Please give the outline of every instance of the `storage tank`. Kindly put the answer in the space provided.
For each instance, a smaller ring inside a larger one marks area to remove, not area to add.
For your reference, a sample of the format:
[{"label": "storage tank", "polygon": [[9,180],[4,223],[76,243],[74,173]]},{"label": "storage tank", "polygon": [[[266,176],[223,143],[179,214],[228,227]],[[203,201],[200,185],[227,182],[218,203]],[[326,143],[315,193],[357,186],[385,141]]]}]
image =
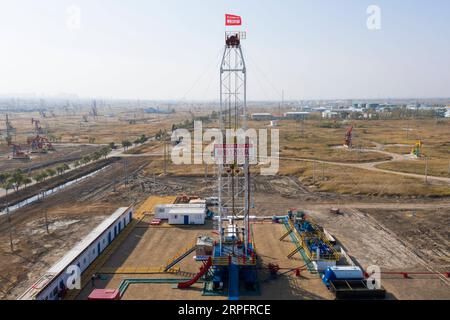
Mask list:
[{"label": "storage tank", "polygon": [[363,280],[364,276],[363,272],[360,267],[354,266],[334,266],[326,268],[326,269],[322,277],[323,282],[328,285],[330,281],[337,280]]}]

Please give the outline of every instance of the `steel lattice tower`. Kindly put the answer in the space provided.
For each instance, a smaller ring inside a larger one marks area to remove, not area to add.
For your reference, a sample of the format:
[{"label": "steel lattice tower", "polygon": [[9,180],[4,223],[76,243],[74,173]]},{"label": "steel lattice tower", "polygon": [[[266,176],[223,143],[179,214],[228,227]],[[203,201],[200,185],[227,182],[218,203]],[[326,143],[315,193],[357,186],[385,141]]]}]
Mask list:
[{"label": "steel lattice tower", "polygon": [[[240,42],[246,37],[244,32],[225,32],[225,44],[220,71],[220,127],[226,152],[235,154],[242,151],[242,146],[238,146],[237,138],[227,139],[226,130],[247,129],[246,93],[247,70]],[[235,155],[231,161],[230,157],[224,159],[223,163],[218,163],[218,179],[219,217],[218,226],[220,235],[220,245],[222,249],[223,241],[233,233],[237,239],[243,240],[247,252],[249,237],[249,169],[248,148],[248,139],[245,139],[245,158],[244,163],[239,163]],[[244,226],[241,231],[236,225],[235,218],[244,216]],[[226,228],[222,225],[228,216],[232,217]]]}]

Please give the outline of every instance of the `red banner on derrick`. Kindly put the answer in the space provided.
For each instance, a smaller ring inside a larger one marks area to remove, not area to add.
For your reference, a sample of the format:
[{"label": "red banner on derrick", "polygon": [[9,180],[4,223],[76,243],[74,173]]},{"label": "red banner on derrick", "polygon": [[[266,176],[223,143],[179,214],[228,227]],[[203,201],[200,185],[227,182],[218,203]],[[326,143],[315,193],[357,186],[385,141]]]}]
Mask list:
[{"label": "red banner on derrick", "polygon": [[225,25],[228,26],[238,26],[242,25],[242,21],[241,17],[236,15],[226,14],[225,17]]}]

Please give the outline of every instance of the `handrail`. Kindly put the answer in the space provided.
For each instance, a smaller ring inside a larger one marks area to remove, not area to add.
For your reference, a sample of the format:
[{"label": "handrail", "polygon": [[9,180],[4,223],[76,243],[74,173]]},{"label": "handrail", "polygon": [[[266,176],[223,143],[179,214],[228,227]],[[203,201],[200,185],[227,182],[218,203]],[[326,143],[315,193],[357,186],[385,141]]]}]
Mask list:
[{"label": "handrail", "polygon": [[230,259],[227,257],[216,257],[212,259],[213,265],[226,266],[228,266],[230,262]]},{"label": "handrail", "polygon": [[166,262],[166,266],[170,265],[171,264],[175,261],[181,257],[189,251],[193,249],[196,245],[196,241],[195,241],[190,245],[192,246],[187,247],[182,250],[179,251],[179,252]]}]

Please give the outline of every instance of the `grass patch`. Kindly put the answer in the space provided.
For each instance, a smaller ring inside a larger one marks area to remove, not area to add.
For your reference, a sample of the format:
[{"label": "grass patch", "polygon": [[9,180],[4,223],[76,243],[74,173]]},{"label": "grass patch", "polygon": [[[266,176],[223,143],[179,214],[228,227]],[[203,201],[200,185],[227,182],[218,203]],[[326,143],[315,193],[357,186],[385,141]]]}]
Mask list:
[{"label": "grass patch", "polygon": [[[420,174],[424,175],[425,173],[426,162],[424,158],[418,158],[420,159],[409,161],[393,162],[385,163],[375,166],[378,168],[387,170],[403,172],[407,173]],[[432,176],[450,177],[450,160],[436,159],[428,159],[428,174]]]}]

